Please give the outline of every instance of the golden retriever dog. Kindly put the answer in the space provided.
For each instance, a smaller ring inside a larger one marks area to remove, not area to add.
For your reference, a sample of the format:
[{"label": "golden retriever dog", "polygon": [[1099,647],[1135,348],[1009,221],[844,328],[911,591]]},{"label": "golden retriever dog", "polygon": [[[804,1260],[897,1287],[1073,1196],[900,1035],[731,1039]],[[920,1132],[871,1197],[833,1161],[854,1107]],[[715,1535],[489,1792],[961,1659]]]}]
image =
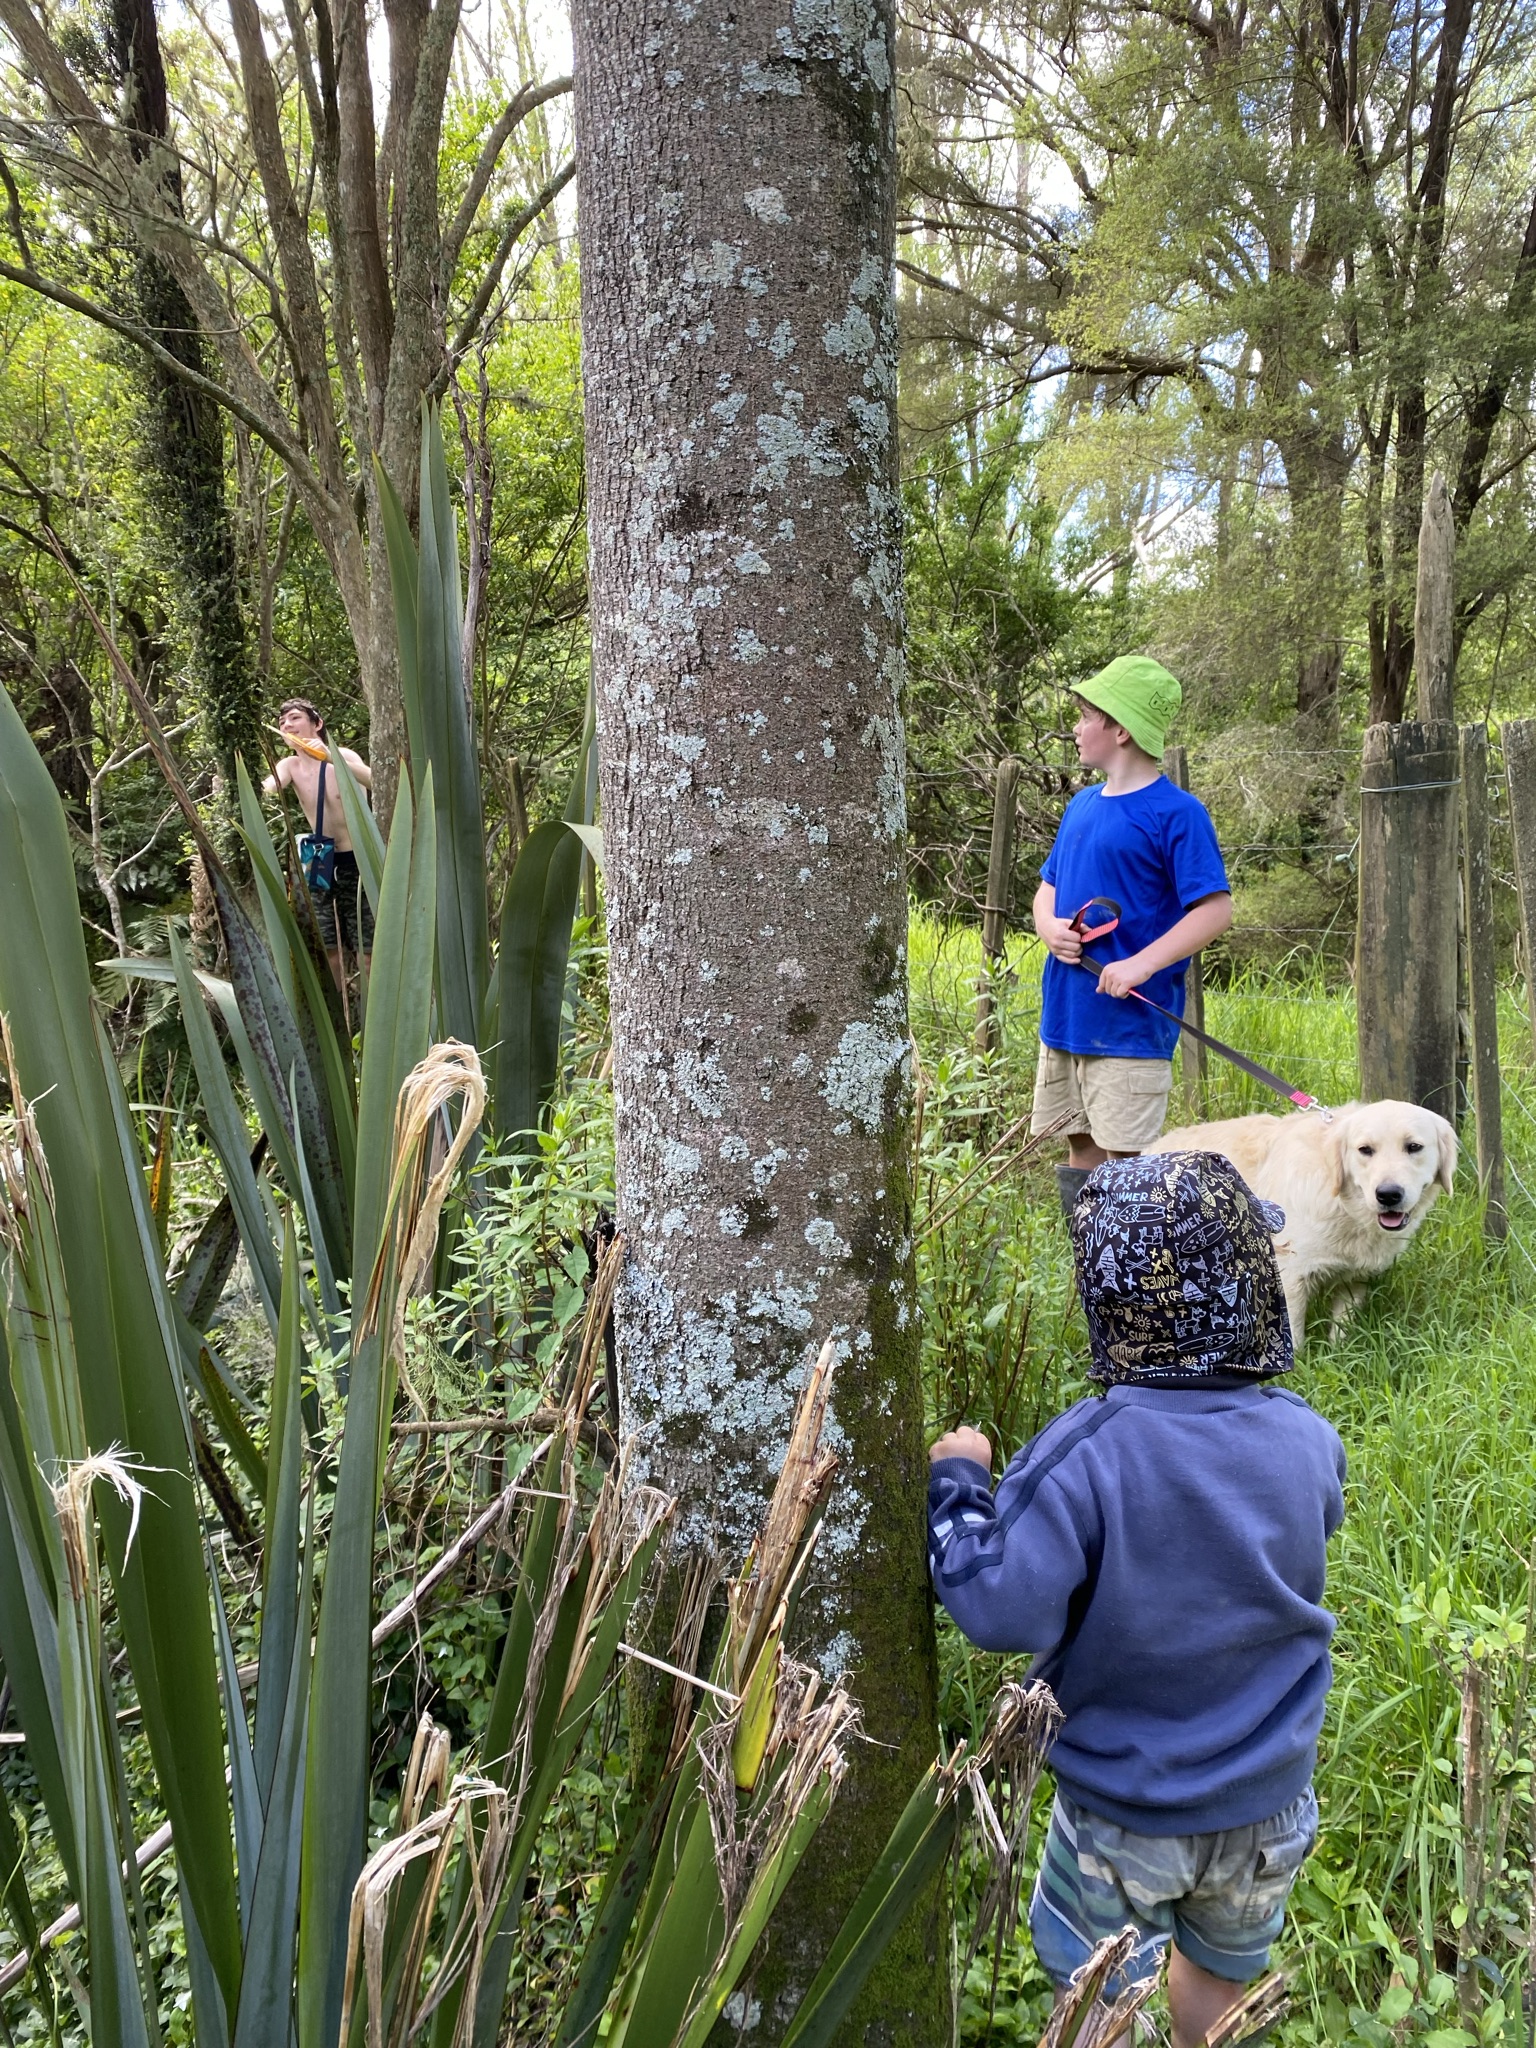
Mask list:
[{"label": "golden retriever dog", "polygon": [[1149,1148],[1152,1153],[1207,1150],[1228,1156],[1255,1194],[1282,1207],[1288,1221],[1275,1246],[1296,1349],[1303,1345],[1309,1300],[1334,1285],[1331,1325],[1334,1332],[1363,1297],[1367,1280],[1389,1269],[1442,1190],[1451,1190],[1458,1150],[1457,1133],[1443,1117],[1404,1101],[1347,1104],[1327,1117],[1314,1110],[1286,1116],[1260,1114],[1171,1130]]}]

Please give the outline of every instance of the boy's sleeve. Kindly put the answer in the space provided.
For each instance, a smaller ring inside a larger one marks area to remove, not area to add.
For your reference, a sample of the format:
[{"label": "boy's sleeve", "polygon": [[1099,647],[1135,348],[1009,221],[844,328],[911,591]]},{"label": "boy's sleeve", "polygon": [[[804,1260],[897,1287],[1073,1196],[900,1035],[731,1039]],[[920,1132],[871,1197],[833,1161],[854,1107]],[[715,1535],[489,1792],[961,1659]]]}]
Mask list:
[{"label": "boy's sleeve", "polygon": [[937,1596],[966,1636],[984,1650],[1045,1652],[1065,1633],[1069,1601],[1091,1570],[1093,1540],[1063,1486],[1051,1476],[1054,1462],[1032,1457],[1033,1445],[1014,1458],[994,1494],[987,1471],[969,1459],[943,1459],[931,1467],[928,1510],[930,1568]]},{"label": "boy's sleeve", "polygon": [[1228,891],[1230,887],[1213,822],[1200,800],[1191,798],[1168,814],[1164,837],[1165,851],[1178,899],[1185,912],[1207,897]]}]

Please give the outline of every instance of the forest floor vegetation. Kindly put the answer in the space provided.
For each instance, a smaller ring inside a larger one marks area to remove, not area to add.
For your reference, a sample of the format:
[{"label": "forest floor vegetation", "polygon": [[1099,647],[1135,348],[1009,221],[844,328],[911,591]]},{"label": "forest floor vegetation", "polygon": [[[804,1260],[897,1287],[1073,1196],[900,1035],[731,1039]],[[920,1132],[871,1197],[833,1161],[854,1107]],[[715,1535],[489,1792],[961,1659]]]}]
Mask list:
[{"label": "forest floor vegetation", "polygon": [[[1462,2048],[1528,2042],[1525,1954],[1536,1916],[1531,1629],[1536,1557],[1536,1067],[1519,990],[1500,996],[1511,1229],[1502,1252],[1485,1253],[1474,1171],[1465,1152],[1457,1186],[1337,1341],[1320,1325],[1293,1384],[1340,1429],[1350,1460],[1347,1521],[1332,1550],[1328,1600],[1339,1616],[1332,1692],[1317,1778],[1323,1825],[1275,1959],[1292,1977],[1283,2042]],[[1086,1343],[1048,1148],[1021,1160],[1035,1057],[1040,949],[1016,935],[997,997],[998,1049],[974,1051],[977,934],[915,913],[909,976],[919,1064],[917,1258],[928,1418],[934,1433],[964,1417],[989,1431],[1005,1456],[1085,1390]],[[544,1401],[579,1328],[613,1182],[602,953],[578,925],[579,999],[566,1068],[541,1147],[464,1228],[438,1290],[413,1308],[407,1367],[435,1428],[416,1432],[399,1416],[386,1469],[376,1611],[383,1612],[430,1568],[477,1502],[504,1485],[518,1453],[516,1426]],[[569,1966],[619,1834],[627,1747],[623,1687],[611,1689],[551,1806],[530,1876],[539,1898],[512,1976],[515,2040],[541,2041],[570,1993]],[[470,1554],[398,1640],[374,1702],[374,1840],[391,1826],[390,1797],[425,1709],[464,1747],[483,1725],[506,1597],[506,1561],[491,1547]],[[1245,964],[1207,989],[1208,1027],[1328,1102],[1347,1100],[1356,1084],[1352,994],[1293,961],[1267,970]],[[960,1991],[962,2042],[1035,2043],[1051,2002],[1021,1919],[1010,1940],[981,1948]],[[973,1651],[941,1617],[941,1734],[946,1751],[979,1735],[999,1685],[1023,1664]],[[173,1869],[167,1861],[146,1873],[146,1903],[166,1965],[161,2020],[168,2042],[191,2039]],[[271,1344],[259,1309],[236,1282],[225,1299],[222,1350],[259,1399]],[[179,1128],[171,1238],[194,1232],[218,1185],[189,1117]],[[247,1560],[227,1529],[218,1539],[237,1653],[249,1656],[260,1605]],[[1213,1060],[1195,1111],[1212,1118],[1270,1106],[1254,1083]],[[978,1849],[955,1866],[957,1966],[990,1873]],[[31,1827],[24,1843],[29,1884],[41,1903],[68,1898],[46,1828]],[[45,2038],[45,2023],[23,1984],[0,1999],[13,2039]],[[0,1751],[13,1808],[36,1811],[25,1752],[13,1743]],[[124,1767],[148,1789],[147,1757],[130,1726]],[[464,1330],[495,1333],[467,1363]],[[1172,1116],[1187,1113],[1177,1079]]]}]

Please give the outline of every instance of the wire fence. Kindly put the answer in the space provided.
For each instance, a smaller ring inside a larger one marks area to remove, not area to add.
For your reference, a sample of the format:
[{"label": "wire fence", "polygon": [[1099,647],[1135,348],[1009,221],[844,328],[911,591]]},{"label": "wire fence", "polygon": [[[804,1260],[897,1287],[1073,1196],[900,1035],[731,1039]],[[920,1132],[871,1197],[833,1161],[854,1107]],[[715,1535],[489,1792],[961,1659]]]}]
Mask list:
[{"label": "wire fence", "polygon": [[[1208,1030],[1325,1102],[1342,1102],[1359,1093],[1359,1064],[1353,980],[1358,906],[1360,747],[1343,745],[1288,750],[1287,774],[1299,758],[1319,770],[1319,781],[1300,783],[1313,800],[1311,815],[1276,813],[1276,782],[1249,781],[1244,763],[1195,751],[1188,784],[1212,809],[1234,892],[1233,928],[1202,957]],[[1512,1243],[1522,1264],[1536,1271],[1536,1060],[1522,986],[1524,973],[1506,778],[1497,733],[1489,746],[1488,806]],[[930,899],[913,932],[914,1015],[932,1045],[967,1045],[974,1029],[977,982],[985,967],[980,931],[987,895],[984,853],[992,832],[987,778],[971,776],[966,833],[946,849],[951,887]],[[1053,814],[1030,816],[1031,791],[1020,787],[1021,831],[1015,852],[1005,952],[988,973],[992,1025],[1003,1058],[992,1063],[1000,1102],[1023,1095],[1032,1077],[1044,952],[1033,932],[1029,911],[1040,867],[1072,787],[1055,795]],[[1278,1107],[1262,1086],[1211,1054],[1201,1084],[1184,1096],[1184,1107],[1206,1120]],[[1466,1057],[1458,1069],[1458,1104],[1470,1150],[1472,1105]],[[1177,1090],[1171,1115],[1183,1114]]]},{"label": "wire fence", "polygon": [[[1239,759],[1223,753],[1219,742],[1192,750],[1188,787],[1212,811],[1233,888],[1235,925],[1205,958],[1207,977],[1216,984],[1249,964],[1307,974],[1316,959],[1340,987],[1352,979],[1358,895],[1361,743],[1292,746],[1277,732],[1268,759],[1258,749]],[[986,903],[994,763],[933,771],[913,766],[916,801],[912,882],[918,898],[943,919],[980,925]],[[1020,776],[1009,928],[1028,935],[1031,899],[1065,805],[1087,779],[1080,771],[1026,761]],[[1500,973],[1523,974],[1507,786],[1497,732],[1490,732],[1488,810]],[[922,793],[940,786],[954,792],[952,836],[925,838],[922,833]],[[1286,814],[1280,807],[1287,789],[1300,790],[1299,806]],[[1314,764],[1316,776],[1296,775],[1297,764]]]}]

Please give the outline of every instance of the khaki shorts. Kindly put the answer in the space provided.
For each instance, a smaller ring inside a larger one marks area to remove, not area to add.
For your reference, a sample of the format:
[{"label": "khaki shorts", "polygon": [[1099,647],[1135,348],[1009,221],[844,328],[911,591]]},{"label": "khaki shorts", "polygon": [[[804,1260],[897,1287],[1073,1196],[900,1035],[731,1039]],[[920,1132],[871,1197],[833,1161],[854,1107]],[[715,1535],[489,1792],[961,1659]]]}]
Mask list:
[{"label": "khaki shorts", "polygon": [[1031,1127],[1036,1134],[1070,1111],[1074,1120],[1065,1126],[1065,1134],[1089,1133],[1096,1145],[1109,1152],[1140,1153],[1163,1133],[1172,1080],[1172,1062],[1168,1059],[1076,1055],[1041,1044],[1036,1075]]}]

